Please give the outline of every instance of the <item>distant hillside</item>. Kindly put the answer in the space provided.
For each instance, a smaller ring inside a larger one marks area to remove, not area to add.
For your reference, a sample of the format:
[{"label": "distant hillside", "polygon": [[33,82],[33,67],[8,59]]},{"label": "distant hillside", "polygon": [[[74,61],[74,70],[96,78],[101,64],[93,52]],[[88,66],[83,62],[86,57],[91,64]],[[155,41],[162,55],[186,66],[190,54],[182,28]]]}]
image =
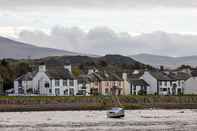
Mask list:
[{"label": "distant hillside", "polygon": [[157,67],[161,65],[163,65],[167,67],[175,68],[181,65],[185,64],[193,66],[197,66],[197,56],[193,56],[177,57],[161,56],[157,55],[145,54],[137,54],[139,55],[135,55],[129,56],[132,58],[140,62],[151,65]]},{"label": "distant hillside", "polygon": [[141,63],[129,57],[120,55],[105,55],[107,56],[98,57],[80,56],[69,56],[53,57],[49,57],[35,60],[35,61],[37,64],[42,63],[44,63],[48,65],[64,65],[69,63],[73,65],[73,66],[77,66],[84,69],[84,68],[88,69],[87,68],[95,67],[99,69],[101,68],[107,70],[119,71],[137,69],[141,69],[146,67],[147,65]]},{"label": "distant hillside", "polygon": [[9,38],[0,37],[0,59],[5,58],[21,59],[30,57],[34,59],[37,58],[41,58],[49,56],[61,56],[65,55],[68,56],[75,55],[79,55],[79,53],[77,53],[61,50],[53,49],[49,48],[45,48],[39,47],[24,43],[8,39]]}]

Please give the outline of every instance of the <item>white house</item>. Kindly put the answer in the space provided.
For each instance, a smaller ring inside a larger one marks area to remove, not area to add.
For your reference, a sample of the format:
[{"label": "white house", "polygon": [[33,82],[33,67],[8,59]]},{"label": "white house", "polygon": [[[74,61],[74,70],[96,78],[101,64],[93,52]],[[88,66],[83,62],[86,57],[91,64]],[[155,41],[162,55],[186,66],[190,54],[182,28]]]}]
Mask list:
[{"label": "white house", "polygon": [[144,72],[145,71],[139,70],[135,70],[131,73],[123,73],[122,75],[123,81],[124,79],[123,86],[124,95],[146,95],[149,89],[149,86],[147,82],[142,79],[141,78]]},{"label": "white house", "polygon": [[14,81],[14,91],[15,95],[34,95],[53,96],[75,96],[78,91],[77,85],[77,81],[72,75],[71,71],[71,67],[70,65],[62,67],[51,67],[47,67],[44,65],[40,65],[38,71],[34,72],[30,72],[18,78]]},{"label": "white house", "polygon": [[91,94],[91,83],[87,76],[88,75],[81,75],[77,78],[78,82],[78,91],[77,95],[88,96],[92,95]]},{"label": "white house", "polygon": [[142,77],[150,86],[149,91],[148,89],[148,94],[156,94],[154,93],[161,95],[176,95],[182,93],[183,93],[183,87],[184,83],[189,77],[190,76],[186,73],[180,72],[169,73],[165,73],[160,71],[145,71],[143,76]]},{"label": "white house", "polygon": [[184,86],[184,94],[197,94],[197,70],[191,72],[191,77],[185,81]]}]

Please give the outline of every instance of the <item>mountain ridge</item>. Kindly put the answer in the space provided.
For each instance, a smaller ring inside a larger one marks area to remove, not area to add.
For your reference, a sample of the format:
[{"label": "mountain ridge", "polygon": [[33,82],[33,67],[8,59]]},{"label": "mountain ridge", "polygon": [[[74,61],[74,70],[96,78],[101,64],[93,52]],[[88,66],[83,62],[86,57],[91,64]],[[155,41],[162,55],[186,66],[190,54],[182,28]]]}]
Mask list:
[{"label": "mountain ridge", "polygon": [[182,65],[186,65],[197,66],[197,55],[189,56],[183,56],[177,57],[169,56],[157,55],[145,53],[141,53],[143,54],[131,55],[130,56],[130,57],[140,62],[151,65],[157,67],[162,65],[170,68],[175,68]]},{"label": "mountain ridge", "polygon": [[0,36],[0,59],[6,58],[21,59],[26,59],[30,57],[30,58],[35,59],[51,56],[57,56],[70,55],[68,56],[75,55],[82,55],[82,54],[69,51],[62,50],[49,48],[36,46],[34,45],[29,44],[22,42],[21,42],[4,37]]}]

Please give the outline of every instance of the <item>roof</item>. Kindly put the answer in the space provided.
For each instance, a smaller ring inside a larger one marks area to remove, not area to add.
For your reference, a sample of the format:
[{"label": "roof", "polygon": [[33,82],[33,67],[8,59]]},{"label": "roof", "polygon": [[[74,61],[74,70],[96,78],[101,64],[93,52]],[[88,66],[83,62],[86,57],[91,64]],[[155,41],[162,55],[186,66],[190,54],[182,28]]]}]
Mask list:
[{"label": "roof", "polygon": [[127,73],[127,76],[128,80],[132,80],[135,79],[133,80],[139,79],[143,76],[144,72],[144,70],[138,70],[139,72],[138,73],[134,73],[134,71],[131,73]]},{"label": "roof", "polygon": [[182,72],[171,72],[167,73],[160,71],[150,71],[150,74],[155,78],[158,80],[163,81],[171,81],[182,80],[186,80],[191,77],[190,76],[190,75],[186,73]]},{"label": "roof", "polygon": [[81,75],[77,77],[78,83],[80,83],[89,82],[90,80],[88,77],[88,75]]},{"label": "roof", "polygon": [[149,86],[149,84],[145,81],[142,79],[137,79],[135,80],[129,80],[129,82],[133,84],[135,86]]},{"label": "roof", "polygon": [[92,81],[122,81],[122,78],[115,74],[115,73],[104,71],[98,71],[100,72],[95,72],[88,75],[88,78]]},{"label": "roof", "polygon": [[150,71],[150,74],[156,79],[162,81],[169,81],[174,80],[168,76],[168,75],[163,72],[159,71]]},{"label": "roof", "polygon": [[170,77],[175,80],[186,80],[190,78],[191,76],[189,74],[182,72],[178,72],[174,73],[170,73],[169,76]]},{"label": "roof", "polygon": [[16,79],[18,81],[29,81],[33,80],[33,79],[36,74],[36,72],[29,72],[21,76]]},{"label": "roof", "polygon": [[46,68],[46,73],[50,79],[74,79],[74,76],[66,69],[62,66],[56,67],[54,66],[50,67],[50,66]]},{"label": "roof", "polygon": [[[49,66],[48,68],[47,66],[46,72],[45,72],[50,79],[74,79],[74,76],[66,69],[62,66],[62,67]],[[38,72],[39,71],[35,71],[33,72],[29,72],[21,76],[16,79],[17,81],[21,80],[22,81],[28,81],[33,80],[33,79]]]}]

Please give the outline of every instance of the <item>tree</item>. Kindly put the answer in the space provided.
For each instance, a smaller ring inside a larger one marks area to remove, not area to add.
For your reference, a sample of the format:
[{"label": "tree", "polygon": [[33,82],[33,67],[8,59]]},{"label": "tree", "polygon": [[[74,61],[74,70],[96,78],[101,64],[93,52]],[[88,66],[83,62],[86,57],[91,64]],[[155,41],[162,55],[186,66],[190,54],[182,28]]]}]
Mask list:
[{"label": "tree", "polygon": [[6,59],[4,59],[1,61],[1,65],[4,66],[8,66],[9,63],[8,63]]},{"label": "tree", "polygon": [[16,65],[15,69],[17,77],[27,73],[27,72],[31,72],[32,70],[29,63],[25,62],[20,62],[20,63]]},{"label": "tree", "polygon": [[76,68],[73,68],[72,72],[74,76],[78,77],[81,73],[81,70],[79,68],[75,67]]}]

